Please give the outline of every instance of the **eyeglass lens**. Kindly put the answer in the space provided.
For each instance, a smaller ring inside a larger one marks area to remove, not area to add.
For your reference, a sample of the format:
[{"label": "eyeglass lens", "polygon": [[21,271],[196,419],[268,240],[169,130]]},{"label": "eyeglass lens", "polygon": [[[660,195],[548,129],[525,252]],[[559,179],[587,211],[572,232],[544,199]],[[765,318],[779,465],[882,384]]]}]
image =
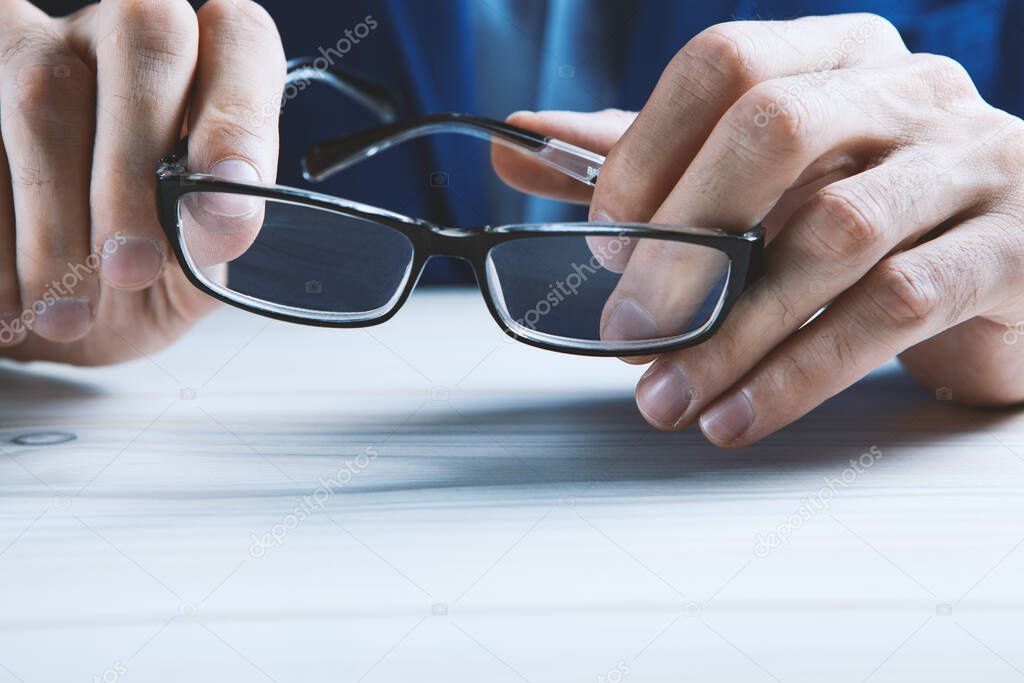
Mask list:
[{"label": "eyeglass lens", "polygon": [[612,348],[633,343],[673,343],[699,333],[717,314],[726,289],[731,259],[724,252],[710,247],[669,240],[620,236],[539,236],[510,240],[491,248],[487,261],[488,280],[500,313],[519,335],[554,343],[573,340],[591,348]]},{"label": "eyeglass lens", "polygon": [[[727,254],[715,248],[664,239],[605,236],[542,234],[505,240],[491,248],[486,259],[486,281],[499,316],[520,336],[578,348],[628,348],[631,344],[672,343],[697,334],[714,319],[725,296],[730,264]],[[226,296],[264,309],[314,319],[341,321],[369,321],[389,313],[412,275],[414,244],[401,232],[384,224],[301,204],[220,192],[187,193],[179,202],[180,236],[186,257],[205,284]]]},{"label": "eyeglass lens", "polygon": [[391,309],[410,276],[414,247],[404,234],[386,225],[309,206],[228,193],[198,192],[184,195],[178,206],[182,249],[208,287],[251,304],[306,317],[356,321],[377,318]]}]

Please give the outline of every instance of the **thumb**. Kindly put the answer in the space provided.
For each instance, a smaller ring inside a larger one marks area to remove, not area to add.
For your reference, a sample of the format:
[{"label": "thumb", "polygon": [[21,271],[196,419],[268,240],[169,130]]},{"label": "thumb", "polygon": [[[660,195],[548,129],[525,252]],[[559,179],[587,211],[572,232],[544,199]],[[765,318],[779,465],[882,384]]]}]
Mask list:
[{"label": "thumb", "polygon": [[[589,113],[565,111],[515,112],[507,118],[508,123],[547,136],[555,138],[605,156],[633,122],[636,113],[613,109],[606,110]],[[527,193],[570,202],[589,203],[592,192],[591,188],[547,166],[531,155],[495,143],[492,147],[492,165],[503,181],[513,187]]]}]

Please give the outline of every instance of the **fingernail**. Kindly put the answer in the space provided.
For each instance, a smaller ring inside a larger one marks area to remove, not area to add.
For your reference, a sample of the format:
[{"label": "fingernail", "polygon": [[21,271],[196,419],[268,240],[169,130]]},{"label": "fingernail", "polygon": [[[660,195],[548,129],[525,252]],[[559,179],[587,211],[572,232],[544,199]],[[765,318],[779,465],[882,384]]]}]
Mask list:
[{"label": "fingernail", "polygon": [[[200,198],[204,210],[214,215],[228,217],[244,217],[254,213],[258,205],[258,198],[245,195],[224,193],[203,193]],[[217,163],[211,168],[210,173],[219,178],[229,181],[247,183],[260,182],[260,176],[256,168],[251,164],[241,159],[235,158],[228,158]]]},{"label": "fingernail", "polygon": [[618,302],[610,315],[601,332],[601,339],[609,341],[647,340],[656,339],[658,334],[656,321],[648,310],[631,298],[625,298]]},{"label": "fingernail", "polygon": [[11,310],[0,313],[0,346],[10,346],[18,343],[24,339],[27,333],[27,328],[22,318],[22,311]]},{"label": "fingernail", "polygon": [[679,422],[690,404],[693,394],[692,384],[678,364],[673,362],[666,362],[654,367],[652,372],[642,378],[637,389],[636,398],[638,406],[643,414],[658,424],[667,425],[674,425]]},{"label": "fingernail", "polygon": [[727,445],[736,441],[749,429],[753,422],[754,416],[751,404],[744,391],[738,391],[727,398],[718,402],[703,413],[700,418],[700,425],[703,432],[714,442]]},{"label": "fingernail", "polygon": [[166,259],[163,248],[156,240],[146,237],[118,235],[105,240],[101,248],[101,275],[103,280],[114,287],[125,289],[135,289],[151,284],[162,272]]},{"label": "fingernail", "polygon": [[34,332],[40,336],[51,341],[60,342],[70,342],[79,339],[87,334],[90,328],[92,320],[92,308],[89,299],[81,299],[63,298],[55,300],[38,313],[32,326]]},{"label": "fingernail", "polygon": [[590,212],[590,222],[601,223],[614,223],[616,222],[604,209],[595,209]]}]

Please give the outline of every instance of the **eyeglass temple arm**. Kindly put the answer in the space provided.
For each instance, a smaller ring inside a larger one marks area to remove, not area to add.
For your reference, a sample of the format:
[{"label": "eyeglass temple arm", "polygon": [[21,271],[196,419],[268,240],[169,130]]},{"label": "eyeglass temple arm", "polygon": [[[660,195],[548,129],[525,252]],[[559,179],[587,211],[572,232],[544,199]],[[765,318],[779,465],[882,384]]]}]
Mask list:
[{"label": "eyeglass temple arm", "polygon": [[389,89],[354,73],[337,68],[332,65],[322,66],[325,58],[299,57],[288,61],[287,66],[286,89],[285,98],[289,97],[287,88],[303,85],[311,80],[324,83],[344,94],[371,111],[383,122],[391,122],[396,119],[398,106],[397,99]]},{"label": "eyeglass temple arm", "polygon": [[534,155],[543,163],[588,185],[594,185],[605,160],[602,156],[554,138],[545,137],[524,129],[496,120],[455,113],[442,113],[377,127],[340,138],[316,144],[307,149],[303,158],[303,172],[306,180],[321,181],[346,168],[393,146],[422,136],[440,133],[450,133],[470,135]]},{"label": "eyeglass temple arm", "polygon": [[[325,67],[318,64],[324,59],[309,57],[300,57],[287,60],[286,86],[282,102],[296,96],[289,93],[292,87],[302,90],[307,82],[314,81],[321,82],[344,94],[375,114],[382,122],[389,123],[397,118],[398,102],[394,94],[387,88],[351,72],[342,70],[329,64]],[[159,163],[159,169],[168,169],[184,165],[188,151],[188,137],[186,136],[178,142],[173,151],[163,157]]]}]

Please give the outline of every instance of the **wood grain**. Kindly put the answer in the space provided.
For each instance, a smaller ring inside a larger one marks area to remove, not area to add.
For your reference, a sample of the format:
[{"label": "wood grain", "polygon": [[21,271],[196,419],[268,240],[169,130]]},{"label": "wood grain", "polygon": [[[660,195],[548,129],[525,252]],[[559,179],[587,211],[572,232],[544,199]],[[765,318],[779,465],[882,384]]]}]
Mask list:
[{"label": "wood grain", "polygon": [[[765,443],[739,452],[716,451],[694,431],[668,435],[647,428],[631,403],[637,369],[613,360],[573,358],[508,343],[489,319],[478,296],[456,291],[418,294],[391,324],[367,331],[327,331],[284,325],[224,309],[169,351],[115,368],[77,369],[46,365],[0,367],[0,681],[109,680],[438,681],[923,680],[1015,681],[1024,677],[1024,547],[1024,419],[1017,413],[962,410],[919,389],[896,366],[888,366]],[[12,443],[19,434],[73,432],[75,441],[38,447]],[[765,548],[772,532],[787,535],[777,547]],[[847,472],[867,452],[869,467]]]}]

